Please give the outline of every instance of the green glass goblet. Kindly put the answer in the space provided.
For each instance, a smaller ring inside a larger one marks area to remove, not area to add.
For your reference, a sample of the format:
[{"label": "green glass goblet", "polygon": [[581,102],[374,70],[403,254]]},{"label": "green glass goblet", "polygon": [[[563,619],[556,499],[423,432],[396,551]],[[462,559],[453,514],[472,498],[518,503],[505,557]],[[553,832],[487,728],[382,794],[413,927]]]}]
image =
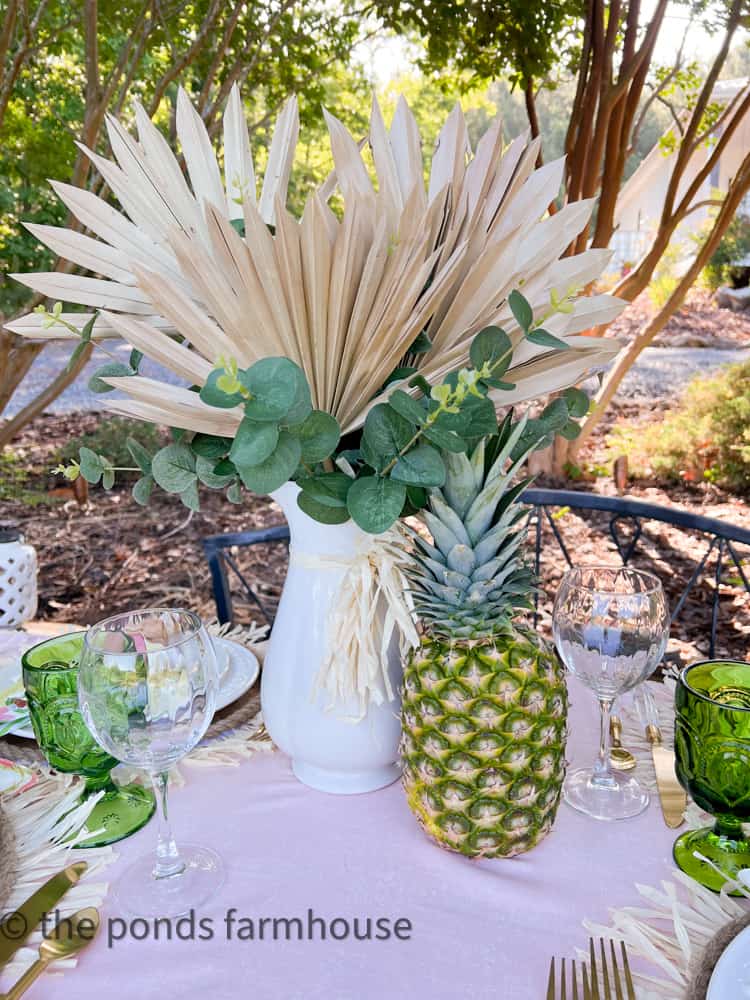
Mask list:
[{"label": "green glass goblet", "polygon": [[718,892],[726,881],[711,865],[694,856],[696,852],[708,859],[724,873],[733,879],[741,869],[750,868],[750,843],[743,833],[742,824],[750,821],[750,664],[737,661],[701,661],[684,669],[680,676],[675,695],[675,739],[676,773],[680,782],[700,808],[714,815],[715,826],[686,832],[676,840],[673,851],[678,866],[703,886]]},{"label": "green glass goblet", "polygon": [[86,633],[78,632],[47,640],[27,650],[22,657],[23,677],[34,735],[49,764],[60,772],[81,774],[85,779],[84,798],[104,790],[103,795],[92,811],[87,821],[87,829],[100,831],[82,842],[80,846],[99,847],[118,841],[139,830],[155,812],[155,798],[152,791],[137,784],[119,787],[113,783],[110,771],[119,763],[99,747],[89,732],[79,709],[78,694],[78,665]]}]

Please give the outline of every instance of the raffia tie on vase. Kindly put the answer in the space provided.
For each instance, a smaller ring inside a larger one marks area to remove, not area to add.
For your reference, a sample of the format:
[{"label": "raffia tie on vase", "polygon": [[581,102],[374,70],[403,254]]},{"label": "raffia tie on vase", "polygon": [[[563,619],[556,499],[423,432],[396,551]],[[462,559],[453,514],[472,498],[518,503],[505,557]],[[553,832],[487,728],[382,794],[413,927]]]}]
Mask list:
[{"label": "raffia tie on vase", "polygon": [[[327,652],[313,685],[312,699],[324,690],[330,700],[325,710],[332,711],[342,704],[358,703],[357,714],[344,717],[355,724],[364,718],[371,702],[378,705],[393,699],[394,693],[388,670],[388,652],[394,632],[399,634],[399,647],[402,657],[419,642],[413,615],[413,607],[403,569],[406,560],[403,548],[404,536],[395,526],[345,557],[301,552],[290,545],[290,563],[305,569],[344,571],[344,577],[332,606],[328,622]],[[386,607],[382,627],[376,624],[376,610],[381,599]]]}]

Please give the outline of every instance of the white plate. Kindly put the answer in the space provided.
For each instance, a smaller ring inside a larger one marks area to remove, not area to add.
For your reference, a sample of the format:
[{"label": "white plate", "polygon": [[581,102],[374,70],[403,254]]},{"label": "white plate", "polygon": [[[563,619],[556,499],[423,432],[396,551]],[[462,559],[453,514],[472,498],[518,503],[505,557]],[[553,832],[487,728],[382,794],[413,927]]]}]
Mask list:
[{"label": "white plate", "polygon": [[236,700],[248,690],[256,680],[260,670],[259,661],[253,652],[235,641],[223,638],[213,638],[215,647],[224,647],[229,656],[229,663],[220,676],[216,708],[217,711],[226,707]]},{"label": "white plate", "polygon": [[706,1000],[750,1000],[750,927],[746,927],[735,937],[720,956],[709,983]]},{"label": "white plate", "polygon": [[[260,671],[259,661],[253,652],[235,641],[223,638],[213,638],[214,645],[218,647],[220,671],[219,688],[216,707],[217,711],[226,707],[243,695],[256,681]],[[0,686],[4,681],[8,694],[17,694],[23,698],[24,693],[20,672],[20,662],[12,667],[8,664],[3,664],[0,668]],[[29,725],[22,728],[14,728],[10,730],[12,734],[23,738],[34,739],[33,729]]]}]

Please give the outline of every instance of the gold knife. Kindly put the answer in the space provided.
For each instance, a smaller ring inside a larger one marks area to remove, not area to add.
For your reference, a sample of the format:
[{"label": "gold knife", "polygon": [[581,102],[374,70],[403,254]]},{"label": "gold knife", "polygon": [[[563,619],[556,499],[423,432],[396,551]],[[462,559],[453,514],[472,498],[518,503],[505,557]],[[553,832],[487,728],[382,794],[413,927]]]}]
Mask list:
[{"label": "gold knife", "polygon": [[87,862],[76,862],[53,876],[16,910],[3,916],[0,922],[0,967],[5,965],[26,941],[47,913],[52,912],[59,901],[80,879],[88,867]]},{"label": "gold knife", "polygon": [[657,725],[649,723],[646,727],[646,737],[650,743],[661,807],[666,825],[671,828],[676,828],[683,824],[683,816],[687,803],[686,793],[678,781],[675,771],[675,753],[663,746],[661,731]]}]

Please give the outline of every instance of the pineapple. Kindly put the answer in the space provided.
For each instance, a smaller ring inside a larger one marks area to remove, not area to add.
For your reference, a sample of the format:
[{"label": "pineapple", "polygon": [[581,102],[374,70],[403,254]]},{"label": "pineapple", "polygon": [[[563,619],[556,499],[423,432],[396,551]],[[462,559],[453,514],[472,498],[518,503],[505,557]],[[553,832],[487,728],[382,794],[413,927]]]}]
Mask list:
[{"label": "pineapple", "polygon": [[403,783],[410,807],[427,834],[441,846],[468,856],[498,857],[515,855],[533,848],[551,829],[558,807],[565,770],[567,695],[563,671],[553,649],[538,635],[513,621],[520,608],[529,608],[534,588],[532,573],[523,563],[521,551],[526,532],[526,511],[516,501],[527,482],[511,485],[530,449],[523,446],[524,422],[514,427],[506,420],[498,437],[480,442],[472,454],[444,454],[448,474],[442,490],[430,490],[429,507],[422,516],[435,544],[414,533],[415,550],[410,578],[415,608],[424,628],[420,646],[413,650],[405,666],[402,719]]}]

